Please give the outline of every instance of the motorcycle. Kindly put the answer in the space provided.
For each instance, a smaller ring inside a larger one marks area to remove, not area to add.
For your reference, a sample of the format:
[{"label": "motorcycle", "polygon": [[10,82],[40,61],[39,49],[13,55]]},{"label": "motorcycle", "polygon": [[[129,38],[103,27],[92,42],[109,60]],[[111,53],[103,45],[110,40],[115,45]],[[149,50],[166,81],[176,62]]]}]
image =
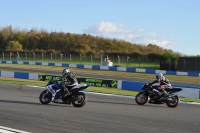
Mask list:
[{"label": "motorcycle", "polygon": [[46,86],[46,90],[42,91],[39,97],[39,101],[43,104],[47,104],[51,102],[56,103],[73,105],[75,107],[82,107],[86,104],[87,100],[87,95],[86,97],[85,93],[79,91],[87,88],[91,85],[87,84],[78,84],[73,87],[69,88],[68,88],[70,93],[71,94],[66,97],[62,97],[61,92],[61,88],[58,81],[56,79],[49,81]]},{"label": "motorcycle", "polygon": [[154,104],[162,104],[167,103],[165,104],[169,107],[173,107],[171,108],[177,107],[180,100],[179,96],[176,94],[175,93],[180,91],[183,89],[179,88],[175,88],[165,89],[165,90],[167,93],[167,95],[163,94],[163,92],[160,92],[158,89],[158,85],[150,86],[149,87],[148,83],[147,83],[142,86],[142,92],[140,92],[136,95],[135,100],[135,102],[139,105],[145,105],[143,104],[147,103],[149,97],[150,98],[149,103]]}]

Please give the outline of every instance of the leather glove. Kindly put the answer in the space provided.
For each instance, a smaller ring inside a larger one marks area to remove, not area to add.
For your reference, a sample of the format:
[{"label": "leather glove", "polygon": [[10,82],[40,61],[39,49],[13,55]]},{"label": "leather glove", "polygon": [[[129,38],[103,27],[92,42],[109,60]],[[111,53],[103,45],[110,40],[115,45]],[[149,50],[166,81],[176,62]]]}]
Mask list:
[{"label": "leather glove", "polygon": [[164,89],[166,87],[163,85],[161,85],[157,88],[160,90]]},{"label": "leather glove", "polygon": [[53,83],[57,83],[57,78],[53,78],[52,81]]}]

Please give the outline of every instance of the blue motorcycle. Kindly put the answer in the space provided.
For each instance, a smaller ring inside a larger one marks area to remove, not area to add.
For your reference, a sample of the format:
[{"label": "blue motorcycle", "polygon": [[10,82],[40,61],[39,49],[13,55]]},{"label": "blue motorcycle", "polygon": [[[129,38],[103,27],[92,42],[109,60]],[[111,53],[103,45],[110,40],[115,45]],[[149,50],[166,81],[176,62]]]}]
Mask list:
[{"label": "blue motorcycle", "polygon": [[41,93],[39,97],[39,101],[43,104],[47,104],[51,102],[55,103],[66,104],[71,104],[75,107],[82,107],[86,104],[87,100],[87,95],[86,97],[85,93],[81,92],[80,91],[89,87],[91,85],[87,84],[78,84],[70,88],[68,88],[70,93],[71,94],[66,97],[62,97],[61,93],[61,89],[60,85],[58,81],[54,79],[54,80],[49,81],[46,86],[46,90],[45,90]]}]

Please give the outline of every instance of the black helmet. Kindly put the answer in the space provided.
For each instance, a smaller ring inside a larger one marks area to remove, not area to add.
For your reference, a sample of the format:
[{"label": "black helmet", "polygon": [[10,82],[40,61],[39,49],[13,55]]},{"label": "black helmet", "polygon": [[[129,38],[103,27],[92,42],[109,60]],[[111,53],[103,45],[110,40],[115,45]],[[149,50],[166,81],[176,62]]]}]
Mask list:
[{"label": "black helmet", "polygon": [[68,74],[70,71],[68,68],[65,68],[64,70],[63,68],[62,75]]}]

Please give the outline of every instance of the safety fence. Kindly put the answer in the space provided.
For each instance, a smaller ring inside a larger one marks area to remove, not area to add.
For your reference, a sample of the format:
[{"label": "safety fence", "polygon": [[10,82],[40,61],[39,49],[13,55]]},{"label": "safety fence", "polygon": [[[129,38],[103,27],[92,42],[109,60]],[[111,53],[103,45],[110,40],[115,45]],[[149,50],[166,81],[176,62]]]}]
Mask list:
[{"label": "safety fence", "polygon": [[[102,55],[98,57],[92,56],[91,54],[87,56],[84,56],[80,54],[58,54],[46,53],[42,53],[22,52],[7,52],[4,51],[0,52],[0,60],[17,61],[27,61],[32,62],[30,61],[39,62],[54,62],[61,63],[80,64],[95,65],[99,65],[103,63],[101,62],[108,59],[113,62],[113,65],[127,67],[137,67],[142,68],[159,69],[160,67],[160,61],[156,58],[150,59],[146,57],[147,58],[137,57],[137,58],[126,56]],[[2,56],[1,54],[2,52]]]},{"label": "safety fence", "polygon": [[5,64],[18,64],[33,65],[37,65],[54,66],[70,67],[73,68],[84,68],[98,70],[104,70],[117,71],[134,72],[149,73],[154,74],[160,72],[164,73],[162,74],[176,75],[191,76],[195,76],[200,77],[200,73],[196,72],[184,72],[178,71],[162,70],[147,69],[135,68],[125,67],[109,66],[92,65],[76,64],[69,64],[61,63],[45,62],[35,62],[19,61],[8,61],[2,60],[0,63]]}]

